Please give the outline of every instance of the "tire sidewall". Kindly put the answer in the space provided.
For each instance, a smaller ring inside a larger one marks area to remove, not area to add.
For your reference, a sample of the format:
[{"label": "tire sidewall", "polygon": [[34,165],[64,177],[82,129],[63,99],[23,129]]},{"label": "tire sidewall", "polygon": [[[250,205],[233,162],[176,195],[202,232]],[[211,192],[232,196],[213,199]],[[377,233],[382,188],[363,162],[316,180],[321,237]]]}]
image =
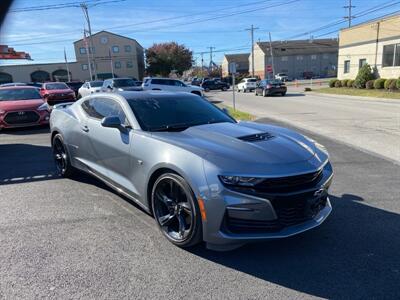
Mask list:
[{"label": "tire sidewall", "polygon": [[56,139],[59,139],[63,146],[66,154],[66,167],[64,171],[57,169],[62,177],[70,177],[73,175],[74,171],[70,161],[70,158],[67,147],[65,145],[64,140],[61,134],[58,133],[53,137],[52,144],[54,148],[54,143]]},{"label": "tire sidewall", "polygon": [[[193,246],[198,243],[202,241],[202,224],[200,210],[196,200],[196,198],[189,184],[180,176],[176,174],[172,173],[164,173],[156,180],[152,188],[151,195],[151,202],[152,212],[156,222],[159,229],[166,238],[172,243],[177,246],[182,247],[188,247]],[[177,241],[171,238],[168,234],[163,231],[161,226],[158,221],[155,211],[154,194],[156,188],[159,183],[166,178],[174,179],[180,183],[188,192],[192,196],[187,200],[191,203],[193,214],[193,227],[189,237],[183,241]]]}]

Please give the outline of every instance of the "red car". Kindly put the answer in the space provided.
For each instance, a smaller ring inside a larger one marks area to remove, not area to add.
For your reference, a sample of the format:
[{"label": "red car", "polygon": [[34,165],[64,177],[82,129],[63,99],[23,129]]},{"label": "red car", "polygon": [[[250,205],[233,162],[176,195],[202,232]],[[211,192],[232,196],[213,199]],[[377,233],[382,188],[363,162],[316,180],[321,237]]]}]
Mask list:
[{"label": "red car", "polygon": [[40,89],[40,93],[44,100],[50,104],[52,103],[69,102],[74,101],[76,100],[75,93],[74,91],[63,82],[48,82],[42,84],[42,88]]},{"label": "red car", "polygon": [[0,88],[0,131],[2,128],[23,127],[28,126],[45,125],[49,123],[50,113],[49,105],[44,101],[39,93],[37,88],[28,86],[15,86],[13,87],[6,87]]}]

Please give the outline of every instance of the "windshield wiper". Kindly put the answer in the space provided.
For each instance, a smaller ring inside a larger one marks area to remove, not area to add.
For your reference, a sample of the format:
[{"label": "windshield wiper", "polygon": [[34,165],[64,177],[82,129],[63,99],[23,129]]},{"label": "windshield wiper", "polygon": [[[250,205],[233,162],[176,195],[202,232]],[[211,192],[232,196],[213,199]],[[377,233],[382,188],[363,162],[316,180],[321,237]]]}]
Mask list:
[{"label": "windshield wiper", "polygon": [[154,128],[152,128],[149,130],[155,132],[166,131],[182,131],[186,129],[192,125],[186,124],[172,124],[170,125],[166,125]]}]

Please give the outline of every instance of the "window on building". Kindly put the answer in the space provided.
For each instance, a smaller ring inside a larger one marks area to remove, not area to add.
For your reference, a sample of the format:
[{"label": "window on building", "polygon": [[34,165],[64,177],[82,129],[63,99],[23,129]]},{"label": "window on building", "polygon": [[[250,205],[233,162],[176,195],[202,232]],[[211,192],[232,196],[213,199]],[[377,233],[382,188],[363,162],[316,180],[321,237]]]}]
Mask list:
[{"label": "window on building", "polygon": [[119,53],[119,46],[112,46],[112,52],[115,53]]},{"label": "window on building", "polygon": [[383,48],[383,52],[382,67],[400,66],[400,44],[393,44],[391,45],[385,45]]},{"label": "window on building", "polygon": [[365,65],[367,64],[367,60],[365,59],[359,59],[359,69],[360,69]]},{"label": "window on building", "polygon": [[346,60],[345,62],[344,60],[344,73],[349,73],[350,71],[350,60]]},{"label": "window on building", "polygon": [[125,52],[131,52],[132,50],[131,46],[130,45],[126,45],[124,46]]},{"label": "window on building", "polygon": [[288,61],[288,57],[286,56],[282,56],[281,59],[281,61]]},{"label": "window on building", "polygon": [[82,47],[79,49],[80,54],[86,54],[86,48]]},{"label": "window on building", "polygon": [[82,64],[81,66],[82,70],[88,70],[88,64]]},{"label": "window on building", "polygon": [[132,61],[127,61],[126,63],[126,67],[129,68],[133,68],[133,64]]},{"label": "window on building", "polygon": [[315,55],[311,55],[311,60],[316,60],[317,59],[317,55],[313,54]]},{"label": "window on building", "polygon": [[323,54],[323,59],[329,59],[329,55],[327,54]]},{"label": "window on building", "polygon": [[303,56],[301,55],[299,55],[295,57],[297,58],[295,59],[299,60],[303,60]]},{"label": "window on building", "polygon": [[116,69],[120,69],[121,67],[121,62],[117,61],[115,63],[115,67]]}]

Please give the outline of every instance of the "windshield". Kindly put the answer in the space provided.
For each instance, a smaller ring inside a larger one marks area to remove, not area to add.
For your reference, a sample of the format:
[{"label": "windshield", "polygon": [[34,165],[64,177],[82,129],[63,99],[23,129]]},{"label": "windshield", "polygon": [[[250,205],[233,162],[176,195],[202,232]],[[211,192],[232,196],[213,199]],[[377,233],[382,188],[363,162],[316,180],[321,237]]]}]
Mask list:
[{"label": "windshield", "polygon": [[90,84],[91,87],[101,87],[103,84],[103,82],[101,81],[91,81]]},{"label": "windshield", "polygon": [[136,86],[135,83],[135,81],[131,79],[118,79],[114,80],[114,87],[121,87]]},{"label": "windshield", "polygon": [[41,97],[37,89],[33,88],[27,88],[23,89],[0,89],[0,101],[9,101],[24,100],[37,99],[41,99]]},{"label": "windshield", "polygon": [[143,130],[150,131],[177,130],[183,130],[188,127],[205,124],[225,122],[235,123],[235,121],[215,106],[207,101],[199,97],[193,97],[181,96],[177,97],[167,96],[169,97],[164,97],[141,99],[128,99],[128,102]]},{"label": "windshield", "polygon": [[48,90],[56,90],[69,89],[69,87],[64,83],[48,83],[50,84],[46,84],[45,87]]},{"label": "windshield", "polygon": [[249,79],[246,81],[251,82],[257,82],[257,79]]}]

